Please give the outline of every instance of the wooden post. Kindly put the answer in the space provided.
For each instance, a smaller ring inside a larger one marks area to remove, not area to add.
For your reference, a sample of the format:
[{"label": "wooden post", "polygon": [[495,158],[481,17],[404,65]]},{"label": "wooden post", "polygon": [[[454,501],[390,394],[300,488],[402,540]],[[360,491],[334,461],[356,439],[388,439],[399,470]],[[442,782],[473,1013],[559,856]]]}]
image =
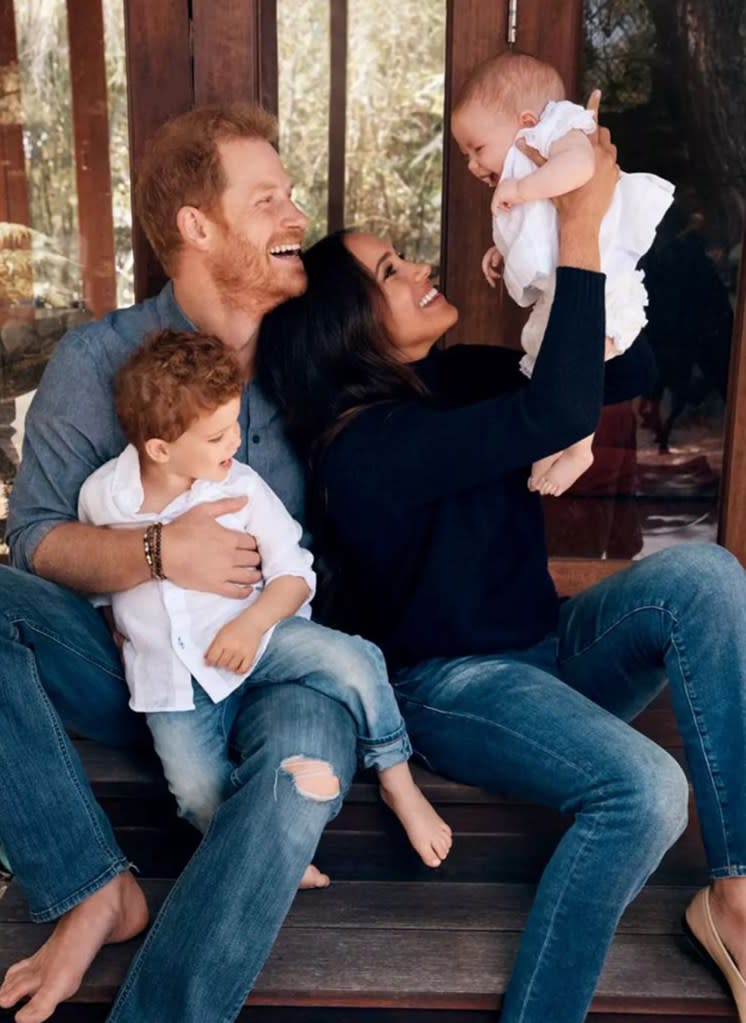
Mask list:
[{"label": "wooden post", "polygon": [[746,569],[746,230],[745,226],[740,268],[737,312],[732,343],[726,411],[724,458],[721,492],[719,541],[737,556]]},{"label": "wooden post", "polygon": [[78,203],[78,219],[80,246],[80,259],[83,269],[83,297],[86,305],[97,318],[116,306],[115,250],[109,151],[109,133],[103,17],[101,0],[67,0],[68,28]]},{"label": "wooden post", "polygon": [[257,102],[273,113],[277,113],[277,43],[276,0],[222,0],[217,4],[210,0],[193,0],[192,7],[194,50],[194,96],[196,105],[243,100]]},{"label": "wooden post", "polygon": [[330,87],[328,137],[328,184],[327,231],[335,231],[344,227],[345,217],[346,112],[347,96],[348,0],[330,0]]},{"label": "wooden post", "polygon": [[507,48],[508,2],[504,0],[486,3],[475,0],[447,0],[446,56],[441,279],[445,292],[460,311],[459,322],[447,335],[447,344],[464,342],[473,343],[500,344],[507,331],[505,325],[506,311],[512,304],[501,287],[494,292],[483,283],[479,264],[483,254],[491,244],[490,213],[490,192],[468,172],[466,163],[450,133],[450,115],[453,103],[470,69],[479,62]]},{"label": "wooden post", "polygon": [[[189,10],[188,0],[126,0],[125,9],[129,111],[130,156],[133,185],[147,140],[160,125],[170,118],[191,108],[193,99]],[[156,292],[165,280],[165,275],[150,247],[137,218],[133,216],[133,248],[135,268],[135,294],[138,301]]]},{"label": "wooden post", "polygon": [[[0,222],[31,227],[28,185],[26,176],[22,129],[23,118],[21,102],[16,30],[13,0],[0,0]],[[0,278],[0,323],[7,317],[1,308],[18,303],[27,303],[32,316],[33,281],[29,240],[18,238],[0,245],[0,264],[7,267],[7,287]]]}]

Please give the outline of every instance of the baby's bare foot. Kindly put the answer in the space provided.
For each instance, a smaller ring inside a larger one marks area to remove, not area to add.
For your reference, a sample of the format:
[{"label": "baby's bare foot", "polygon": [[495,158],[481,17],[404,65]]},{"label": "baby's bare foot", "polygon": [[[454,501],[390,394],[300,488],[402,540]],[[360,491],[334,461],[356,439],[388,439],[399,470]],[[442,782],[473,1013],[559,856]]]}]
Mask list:
[{"label": "baby's bare foot", "polygon": [[540,491],[540,487],[542,482],[546,477],[552,467],[562,455],[562,452],[557,452],[544,458],[540,459],[533,463],[527,485],[530,491]]},{"label": "baby's bare foot", "polygon": [[380,773],[382,799],[398,818],[405,830],[411,844],[427,866],[438,867],[448,854],[452,844],[452,830],[439,815],[413,780],[407,764],[400,764]]},{"label": "baby's bare foot", "polygon": [[78,989],[88,968],[103,945],[129,940],[145,928],[148,921],[148,912],[142,890],[128,871],[119,875],[60,918],[51,936],[31,958],[20,961],[9,968],[0,990],[0,1008],[9,1009],[25,998],[31,999],[15,1015],[16,1023],[41,1023],[51,1016],[60,1002],[71,997]]},{"label": "baby's bare foot", "polygon": [[538,480],[535,488],[543,496],[560,496],[593,464],[593,456],[590,450],[583,449],[576,450],[568,449],[563,452],[544,476]]},{"label": "baby's bare foot", "polygon": [[330,877],[317,869],[312,863],[306,869],[299,885],[299,890],[306,890],[320,888],[327,888],[330,884]]}]

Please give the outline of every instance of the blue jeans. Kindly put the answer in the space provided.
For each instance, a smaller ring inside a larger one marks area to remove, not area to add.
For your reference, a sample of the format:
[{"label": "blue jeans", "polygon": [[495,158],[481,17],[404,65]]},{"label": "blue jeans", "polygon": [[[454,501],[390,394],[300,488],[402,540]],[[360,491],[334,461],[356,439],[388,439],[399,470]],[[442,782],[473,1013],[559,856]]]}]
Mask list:
[{"label": "blue jeans", "polygon": [[[198,1023],[234,1020],[270,950],[326,823],[336,814],[356,768],[356,737],[352,717],[339,703],[303,686],[291,684],[249,688],[245,693],[230,737],[239,763],[235,773],[236,791],[218,810],[205,837],[175,885],[131,967],[109,1019],[118,1023]],[[0,833],[36,921],[53,920],[128,867],[107,819],[96,803],[63,725],[108,743],[121,745],[150,740],[144,720],[127,709],[128,696],[117,651],[103,621],[89,603],[69,591],[25,573],[1,567],[0,580]],[[340,783],[340,794],[325,800],[307,798],[297,789],[293,775],[280,766],[297,755],[329,762]]]},{"label": "blue jeans", "polygon": [[746,574],[736,559],[720,547],[699,544],[670,548],[643,560],[564,603],[557,633],[531,649],[492,656],[429,660],[397,673],[393,680],[415,750],[435,771],[523,800],[550,806],[575,817],[544,871],[519,949],[503,1006],[501,1023],[580,1023],[584,1020],[619,917],[686,825],[688,786],[682,771],[668,754],[626,724],[652,700],[668,675],[678,725],[683,735],[711,876],[746,876]]},{"label": "blue jeans", "polygon": [[279,622],[264,653],[250,675],[225,699],[216,704],[193,679],[194,710],[148,713],[146,717],[170,790],[175,796],[180,814],[204,833],[218,805],[234,791],[237,783],[234,765],[228,754],[231,732],[248,688],[290,681],[308,687],[340,702],[353,717],[358,735],[358,758],[363,767],[381,770],[410,759],[411,748],[382,655],[376,646],[361,638],[350,636],[296,616]]}]

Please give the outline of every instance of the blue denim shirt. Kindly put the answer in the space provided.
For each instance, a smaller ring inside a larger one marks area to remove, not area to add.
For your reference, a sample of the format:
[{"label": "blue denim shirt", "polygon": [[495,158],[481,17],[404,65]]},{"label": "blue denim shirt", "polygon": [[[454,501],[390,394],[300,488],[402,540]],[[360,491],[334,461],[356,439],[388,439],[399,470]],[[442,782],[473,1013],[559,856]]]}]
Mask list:
[{"label": "blue denim shirt", "polygon": [[[34,550],[46,534],[57,525],[77,520],[78,493],[84,481],[98,466],[120,454],[127,444],[116,417],[112,386],[113,376],[147,334],[160,329],[196,330],[177,304],[170,282],[157,296],[69,331],[58,343],[27,414],[22,459],[11,496],[6,540],[14,567],[31,572]],[[289,445],[281,415],[254,381],[244,391],[240,416],[242,440],[236,457],[252,466],[280,498],[296,521],[304,522],[305,479],[301,464]]]}]

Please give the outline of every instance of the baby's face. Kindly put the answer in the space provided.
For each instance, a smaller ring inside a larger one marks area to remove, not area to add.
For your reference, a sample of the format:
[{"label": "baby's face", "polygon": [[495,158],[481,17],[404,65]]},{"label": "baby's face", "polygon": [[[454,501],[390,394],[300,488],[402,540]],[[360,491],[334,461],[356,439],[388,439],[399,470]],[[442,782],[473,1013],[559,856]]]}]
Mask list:
[{"label": "baby's face", "polygon": [[496,187],[502,173],[505,158],[521,125],[518,117],[506,114],[490,109],[478,101],[473,101],[460,109],[452,116],[451,127],[452,133],[463,155],[467,158],[469,171],[480,180],[491,187]]},{"label": "baby's face", "polygon": [[174,474],[194,479],[201,479],[218,482],[224,480],[230,472],[233,457],[240,446],[241,435],[238,420],[240,409],[240,398],[235,398],[211,412],[201,414],[178,439],[168,445],[168,468]]}]

